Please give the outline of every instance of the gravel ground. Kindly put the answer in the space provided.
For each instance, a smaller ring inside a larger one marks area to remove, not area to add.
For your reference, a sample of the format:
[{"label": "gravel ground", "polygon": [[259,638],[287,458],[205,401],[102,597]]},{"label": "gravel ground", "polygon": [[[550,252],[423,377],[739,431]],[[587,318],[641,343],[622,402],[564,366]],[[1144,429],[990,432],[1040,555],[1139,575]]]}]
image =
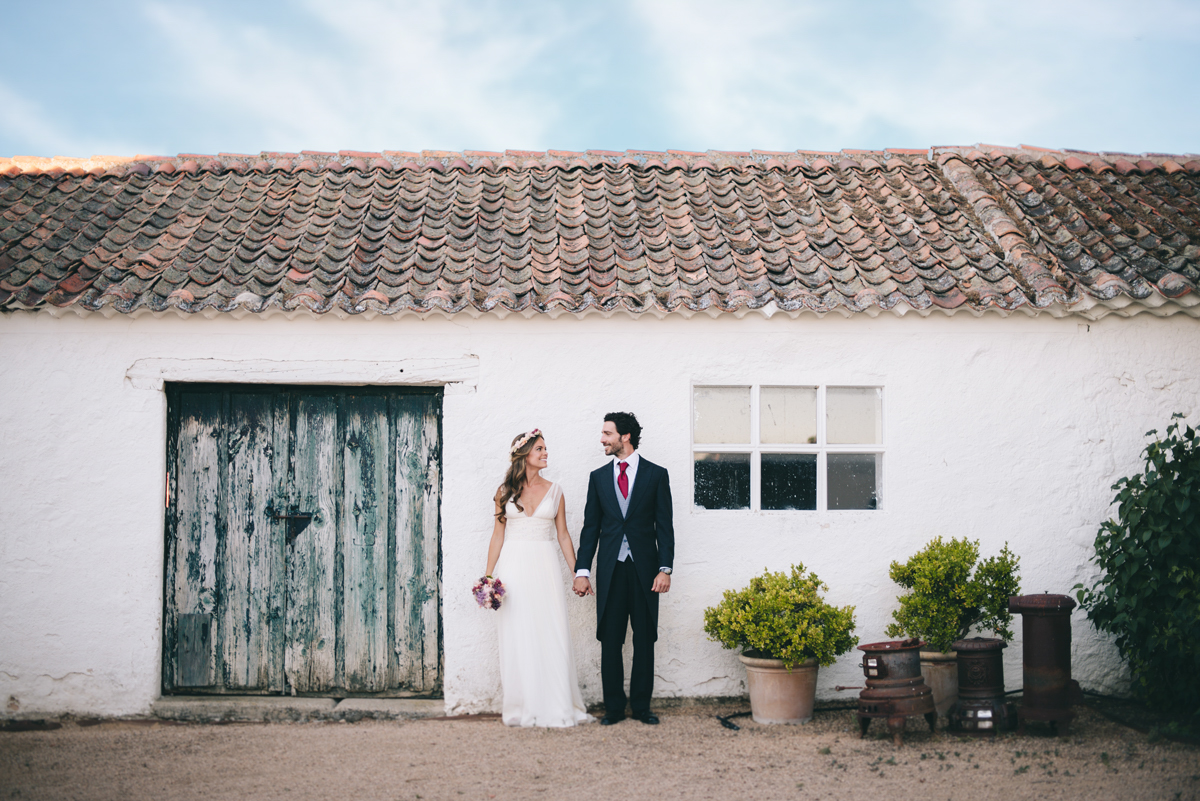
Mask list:
[{"label": "gravel ground", "polygon": [[910,720],[904,748],[896,749],[879,722],[872,723],[872,736],[860,741],[852,710],[821,711],[804,726],[762,726],[738,717],[739,732],[724,729],[713,716],[738,711],[743,707],[660,709],[661,725],[653,727],[630,720],[609,728],[591,725],[569,730],[508,729],[492,716],[465,719],[210,725],[139,721],[67,721],[52,731],[0,731],[0,798],[118,800],[203,798],[218,799],[548,799],[593,797],[670,799],[739,798],[867,798],[884,790],[932,799],[1200,799],[1200,747],[1155,739],[1082,708],[1067,737],[1054,738],[1046,728],[982,739],[929,733],[920,717]]}]

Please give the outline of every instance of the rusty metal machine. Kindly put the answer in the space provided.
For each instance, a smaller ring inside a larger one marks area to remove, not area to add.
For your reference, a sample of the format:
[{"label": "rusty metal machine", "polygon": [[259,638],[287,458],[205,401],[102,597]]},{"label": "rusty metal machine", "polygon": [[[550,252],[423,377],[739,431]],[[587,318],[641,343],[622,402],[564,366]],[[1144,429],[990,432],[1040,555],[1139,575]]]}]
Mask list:
[{"label": "rusty metal machine", "polygon": [[949,712],[950,729],[964,733],[994,735],[996,731],[1010,728],[1015,719],[1011,703],[1006,701],[1003,667],[1003,649],[1008,646],[1002,639],[976,637],[955,641],[952,646],[957,655],[958,685],[958,699]]},{"label": "rusty metal machine", "polygon": [[885,719],[896,746],[902,746],[906,718],[923,714],[932,732],[936,730],[936,713],[932,692],[923,680],[920,670],[920,650],[924,643],[916,639],[872,643],[858,646],[864,653],[862,666],[867,686],[860,694],[857,714],[860,725],[860,737],[865,737],[872,719]]},{"label": "rusty metal machine", "polygon": [[1011,597],[1009,603],[1009,611],[1023,616],[1023,672],[1024,694],[1017,715],[1020,731],[1028,720],[1049,722],[1055,734],[1064,734],[1074,714],[1071,708],[1080,696],[1079,685],[1071,679],[1071,633],[1070,616],[1077,603],[1066,595],[1044,593]]}]

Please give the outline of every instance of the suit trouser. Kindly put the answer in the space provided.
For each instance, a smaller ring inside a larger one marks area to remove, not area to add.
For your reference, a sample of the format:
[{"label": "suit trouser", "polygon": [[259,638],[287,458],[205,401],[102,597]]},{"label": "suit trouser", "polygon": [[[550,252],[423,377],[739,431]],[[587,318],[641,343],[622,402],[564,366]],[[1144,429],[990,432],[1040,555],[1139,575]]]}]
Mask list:
[{"label": "suit trouser", "polygon": [[638,717],[649,712],[653,685],[655,632],[645,591],[639,584],[637,574],[632,560],[616,563],[607,596],[604,614],[600,626],[602,654],[601,663],[601,675],[606,715],[623,715],[627,701],[624,686],[623,647],[627,630],[632,625],[633,637],[633,661],[630,680],[629,703],[634,716]]}]

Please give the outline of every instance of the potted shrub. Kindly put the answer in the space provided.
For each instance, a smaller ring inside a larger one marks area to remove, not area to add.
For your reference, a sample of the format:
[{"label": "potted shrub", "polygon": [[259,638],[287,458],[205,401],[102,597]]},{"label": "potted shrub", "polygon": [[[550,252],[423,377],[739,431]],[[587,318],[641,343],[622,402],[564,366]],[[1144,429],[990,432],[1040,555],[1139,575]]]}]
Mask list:
[{"label": "potted shrub", "polygon": [[746,665],[753,720],[760,723],[801,723],[811,718],[815,695],[817,672],[820,665],[828,666],[859,642],[852,634],[855,625],[854,606],[838,608],[827,603],[820,594],[827,588],[812,571],[806,574],[803,564],[795,564],[789,573],[768,571],[752,579],[747,587],[739,591],[726,591],[721,603],[704,611],[705,629],[711,639],[730,649],[742,649],[740,659]]},{"label": "potted shrub", "polygon": [[938,713],[946,716],[957,699],[957,666],[951,643],[965,638],[972,627],[990,630],[1004,640],[1012,639],[1012,616],[1008,609],[1008,598],[1019,594],[1018,559],[1005,544],[1000,553],[978,564],[979,542],[962,538],[945,541],[939,536],[906,562],[891,562],[889,574],[893,581],[910,591],[898,597],[900,608],[893,612],[894,622],[885,630],[891,637],[916,637],[925,641],[930,650],[921,652],[922,676],[933,692]]}]

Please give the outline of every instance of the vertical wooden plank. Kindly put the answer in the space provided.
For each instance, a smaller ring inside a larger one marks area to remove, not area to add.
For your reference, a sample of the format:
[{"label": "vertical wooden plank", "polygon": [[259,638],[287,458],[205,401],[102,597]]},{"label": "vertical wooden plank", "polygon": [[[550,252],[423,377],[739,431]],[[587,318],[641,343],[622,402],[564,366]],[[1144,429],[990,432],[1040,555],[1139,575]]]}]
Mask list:
[{"label": "vertical wooden plank", "polygon": [[220,570],[222,593],[219,610],[221,639],[217,644],[223,667],[223,686],[228,689],[267,691],[271,685],[271,608],[272,584],[280,574],[275,536],[284,537],[285,527],[276,524],[270,518],[275,482],[274,475],[276,460],[272,393],[265,392],[230,392],[226,427],[226,525]]},{"label": "vertical wooden plank", "polygon": [[[285,661],[287,589],[287,521],[270,520],[270,541],[274,570],[268,593],[269,615],[270,622],[268,651],[269,667],[269,692],[282,693],[286,687]],[[291,459],[291,429],[290,394],[279,392],[274,395],[272,404],[273,478],[270,512],[274,514],[286,513],[290,498],[292,478]]]},{"label": "vertical wooden plank", "polygon": [[213,683],[209,671],[212,651],[211,632],[211,617],[206,614],[180,614],[178,621],[177,662],[177,684],[181,687],[206,687]]},{"label": "vertical wooden plank", "polygon": [[[219,465],[220,394],[180,391],[177,396],[179,413],[175,455],[173,541],[168,549],[167,631],[177,639],[179,615],[214,613],[218,591],[217,564],[220,494]],[[177,662],[163,679],[167,690],[178,686],[179,667]],[[211,678],[218,675],[214,652],[209,651],[207,673]],[[168,653],[176,655],[178,649],[172,648]]]},{"label": "vertical wooden plank", "polygon": [[377,692],[387,689],[388,669],[388,520],[389,454],[387,398],[379,394],[358,394],[350,392],[343,396],[341,412],[343,420],[342,540],[343,544],[342,619],[345,688],[350,691]]},{"label": "vertical wooden plank", "polygon": [[312,513],[312,521],[298,533],[288,547],[287,612],[287,641],[285,645],[285,671],[291,687],[297,692],[315,692],[333,689],[336,685],[336,661],[337,639],[335,579],[337,552],[338,517],[334,492],[341,482],[337,480],[338,463],[336,398],[322,395],[298,395],[292,400],[295,416],[293,450],[293,493],[290,511]]},{"label": "vertical wooden plank", "polygon": [[170,384],[166,387],[167,411],[167,431],[165,515],[163,589],[163,639],[161,657],[161,690],[165,693],[169,692],[176,686],[177,646],[178,642],[179,614],[174,601],[176,578],[175,567],[178,559],[177,510],[178,486],[177,476],[179,432],[179,404],[178,391]]},{"label": "vertical wooden plank", "polygon": [[424,692],[434,692],[440,689],[440,520],[440,395],[418,394],[398,397],[395,404],[395,483],[396,513],[394,605],[395,671],[393,686]]}]

